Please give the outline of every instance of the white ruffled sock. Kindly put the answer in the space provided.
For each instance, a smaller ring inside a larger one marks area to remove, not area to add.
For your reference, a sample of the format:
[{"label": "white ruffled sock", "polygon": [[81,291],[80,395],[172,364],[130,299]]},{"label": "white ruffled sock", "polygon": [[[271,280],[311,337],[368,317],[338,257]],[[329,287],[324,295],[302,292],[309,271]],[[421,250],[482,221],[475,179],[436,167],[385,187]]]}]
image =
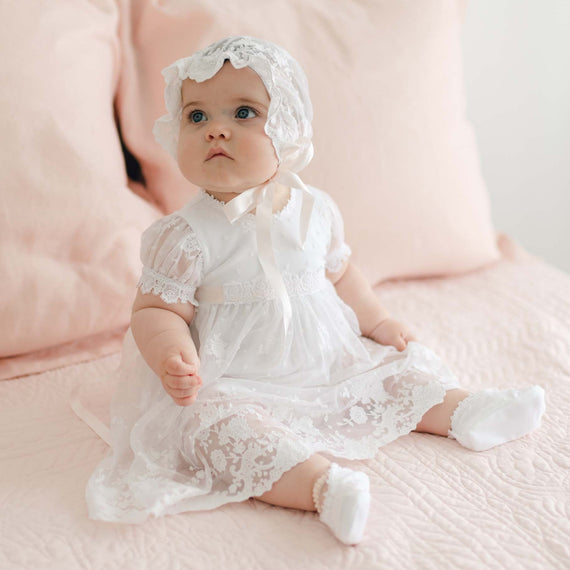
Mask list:
[{"label": "white ruffled sock", "polygon": [[455,439],[466,448],[476,451],[483,451],[504,443],[520,438],[539,427],[545,408],[545,393],[543,388],[539,386],[533,386],[527,389],[519,390],[514,389],[504,390],[488,389],[470,395],[459,403],[451,419],[451,426],[448,437]]},{"label": "white ruffled sock", "polygon": [[330,467],[316,482],[313,489],[313,499],[322,522],[326,524],[340,541],[348,545],[354,545],[361,541],[367,521],[370,503],[369,480],[365,473],[344,468],[333,462]]}]

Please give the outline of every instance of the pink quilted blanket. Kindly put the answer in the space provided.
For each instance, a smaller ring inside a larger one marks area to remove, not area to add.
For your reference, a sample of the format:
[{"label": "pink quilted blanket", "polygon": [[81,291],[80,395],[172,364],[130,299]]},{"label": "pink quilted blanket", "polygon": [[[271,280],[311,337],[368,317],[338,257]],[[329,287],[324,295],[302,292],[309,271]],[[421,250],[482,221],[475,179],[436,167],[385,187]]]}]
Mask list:
[{"label": "pink quilted blanket", "polygon": [[140,570],[149,569],[254,569],[501,568],[569,568],[570,452],[568,426],[570,391],[570,277],[526,254],[503,236],[500,242],[504,258],[485,270],[455,278],[429,279],[383,284],[377,292],[396,317],[412,324],[419,340],[436,350],[461,377],[466,388],[522,386],[537,382],[547,390],[547,409],[541,429],[522,440],[481,453],[470,452],[448,438],[412,433],[383,448],[375,460],[358,465],[371,476],[373,500],[365,541],[353,548],[339,544],[313,514],[273,507],[253,500],[209,512],[191,513],[154,520],[138,527],[89,521],[84,500],[84,488],[89,475],[107,447],[69,408],[69,393],[78,383],[84,385],[82,399],[103,416],[112,387],[105,383],[106,374],[118,364],[118,355],[0,384],[0,568]]}]

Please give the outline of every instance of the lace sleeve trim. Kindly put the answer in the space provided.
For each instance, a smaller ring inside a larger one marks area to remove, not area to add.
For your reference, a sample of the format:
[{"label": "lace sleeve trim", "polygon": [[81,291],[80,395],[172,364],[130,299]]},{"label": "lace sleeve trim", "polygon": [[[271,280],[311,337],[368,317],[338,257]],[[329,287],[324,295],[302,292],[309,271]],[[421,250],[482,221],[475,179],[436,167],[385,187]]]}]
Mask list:
[{"label": "lace sleeve trim", "polygon": [[165,303],[169,304],[189,302],[196,306],[200,305],[195,297],[196,287],[192,285],[182,285],[176,281],[161,274],[144,266],[141,277],[137,285],[143,294],[152,293],[159,296]]},{"label": "lace sleeve trim", "polygon": [[343,263],[351,256],[352,252],[351,248],[344,242],[341,247],[335,251],[330,253],[326,261],[325,269],[330,273],[336,273],[341,270]]}]

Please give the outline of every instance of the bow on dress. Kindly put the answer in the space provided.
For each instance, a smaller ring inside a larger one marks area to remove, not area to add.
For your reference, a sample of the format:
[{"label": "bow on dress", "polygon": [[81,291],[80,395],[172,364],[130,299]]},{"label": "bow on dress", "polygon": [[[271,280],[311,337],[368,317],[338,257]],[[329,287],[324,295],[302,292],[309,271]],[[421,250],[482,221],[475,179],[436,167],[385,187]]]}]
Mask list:
[{"label": "bow on dress", "polygon": [[282,306],[285,335],[290,325],[292,314],[292,307],[283,278],[278,268],[273,247],[271,231],[273,196],[277,183],[281,182],[291,188],[295,187],[302,190],[302,204],[300,216],[300,226],[299,243],[304,249],[315,198],[302,181],[299,176],[290,171],[283,171],[278,173],[270,181],[258,186],[246,190],[225,204],[224,211],[227,218],[232,223],[255,208],[256,208],[256,234],[258,258],[262,266],[265,276],[275,292]]}]

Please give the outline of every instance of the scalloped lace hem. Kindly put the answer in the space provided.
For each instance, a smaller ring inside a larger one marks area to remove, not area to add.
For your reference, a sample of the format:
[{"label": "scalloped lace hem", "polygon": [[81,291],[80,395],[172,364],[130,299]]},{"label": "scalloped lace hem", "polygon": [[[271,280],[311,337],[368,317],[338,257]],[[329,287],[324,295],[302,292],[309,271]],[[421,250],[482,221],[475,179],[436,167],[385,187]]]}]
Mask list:
[{"label": "scalloped lace hem", "polygon": [[181,303],[188,302],[196,306],[200,306],[195,297],[196,286],[184,286],[171,279],[160,274],[149,268],[143,268],[142,274],[137,286],[143,294],[151,293],[157,295],[167,304]]}]

